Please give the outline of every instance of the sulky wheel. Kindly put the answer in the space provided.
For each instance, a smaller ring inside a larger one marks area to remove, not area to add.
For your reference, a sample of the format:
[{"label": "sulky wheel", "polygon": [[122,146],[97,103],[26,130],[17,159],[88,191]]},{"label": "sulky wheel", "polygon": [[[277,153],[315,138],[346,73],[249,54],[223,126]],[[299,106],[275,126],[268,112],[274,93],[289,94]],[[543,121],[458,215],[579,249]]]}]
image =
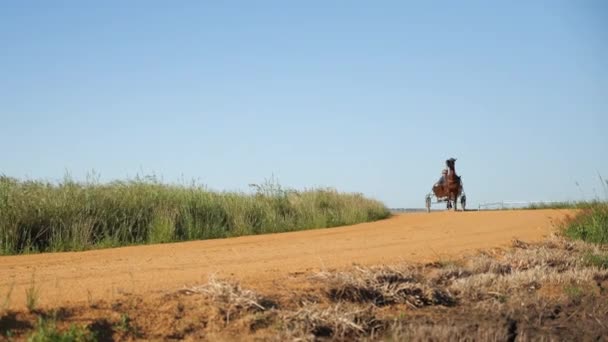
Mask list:
[{"label": "sulky wheel", "polygon": [[466,211],[466,195],[463,194],[461,197],[461,202],[462,210],[465,211]]},{"label": "sulky wheel", "polygon": [[431,199],[430,195],[427,195],[425,200],[426,204],[427,212],[429,212],[430,214],[431,204]]}]

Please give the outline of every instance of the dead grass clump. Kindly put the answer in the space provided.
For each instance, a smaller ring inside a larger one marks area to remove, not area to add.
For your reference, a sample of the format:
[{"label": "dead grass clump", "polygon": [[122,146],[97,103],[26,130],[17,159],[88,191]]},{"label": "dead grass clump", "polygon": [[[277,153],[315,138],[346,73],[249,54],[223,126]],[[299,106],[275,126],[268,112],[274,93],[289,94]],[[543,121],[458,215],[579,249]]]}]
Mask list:
[{"label": "dead grass clump", "polygon": [[285,324],[285,333],[290,338],[296,338],[300,340],[308,340],[310,341],[324,338],[335,340],[349,341],[363,337],[370,337],[374,340],[374,336],[384,330],[384,325],[381,321],[377,320],[373,312],[373,307],[369,306],[365,308],[356,307],[345,307],[339,304],[335,306],[327,308],[321,308],[317,305],[305,305],[297,311],[284,314],[282,319]]},{"label": "dead grass clump", "polygon": [[510,273],[512,269],[511,265],[499,261],[495,258],[485,254],[481,254],[474,257],[467,262],[465,269],[472,274],[489,274],[502,275]]},{"label": "dead grass clump", "polygon": [[474,274],[470,271],[460,266],[451,265],[439,270],[438,270],[434,276],[430,279],[433,284],[445,286],[451,284],[454,280],[459,279],[465,278]]},{"label": "dead grass clump", "polygon": [[501,301],[505,301],[507,297],[517,293],[521,295],[535,291],[548,284],[561,286],[565,284],[582,284],[604,276],[602,267],[596,267],[587,261],[584,256],[590,253],[600,253],[599,247],[579,242],[571,242],[555,236],[541,243],[530,244],[515,240],[513,244],[515,248],[496,256],[487,255],[483,253],[469,259],[464,266],[439,271],[435,282],[447,285],[447,289],[463,300],[482,301],[491,298]]},{"label": "dead grass clump", "polygon": [[531,269],[527,269],[503,275],[488,273],[477,274],[469,277],[455,280],[447,289],[456,294],[459,298],[474,301],[479,301],[491,298],[498,298],[500,299],[518,292],[533,292],[548,284],[566,285],[569,284],[584,284],[608,276],[608,270],[603,270],[596,268],[571,268],[564,271],[553,268],[537,266]]},{"label": "dead grass clump", "polygon": [[389,340],[400,341],[424,342],[429,341],[509,341],[513,334],[512,324],[500,324],[500,322],[485,322],[481,325],[478,319],[477,321],[468,323],[458,322],[448,319],[448,322],[408,322],[400,321],[391,325],[389,329],[390,333],[386,336]]},{"label": "dead grass clump", "polygon": [[530,246],[530,244],[520,240],[516,239],[515,238],[512,242],[512,246],[513,248],[528,249]]},{"label": "dead grass clump", "polygon": [[580,265],[582,261],[579,253],[557,248],[547,248],[543,246],[539,246],[536,248],[514,250],[510,253],[506,254],[503,261],[514,271],[522,271],[534,268],[541,268],[552,269],[555,271],[560,272],[574,268]]},{"label": "dead grass clump", "polygon": [[579,242],[571,242],[555,235],[543,242],[531,244],[516,240],[512,243],[514,248],[498,255],[490,255],[486,253],[482,253],[468,260],[464,268],[473,274],[488,273],[503,275],[514,272],[528,270],[536,267],[547,268],[555,268],[558,272],[577,267],[582,265],[581,252],[598,252],[598,247]]},{"label": "dead grass clump", "polygon": [[379,306],[398,304],[406,304],[414,308],[433,305],[451,306],[455,304],[455,300],[449,292],[437,284],[429,281],[416,270],[411,268],[400,269],[392,268],[364,268],[360,267],[351,272],[331,273],[324,273],[319,276],[329,283],[328,296],[334,302],[345,301],[356,303],[369,303]]},{"label": "dead grass clump", "polygon": [[233,318],[241,316],[244,313],[250,313],[261,312],[278,307],[277,303],[270,299],[261,296],[250,290],[242,289],[238,283],[233,283],[216,279],[212,277],[206,285],[192,287],[179,291],[185,295],[200,294],[205,296],[217,305],[218,309],[226,324]]}]

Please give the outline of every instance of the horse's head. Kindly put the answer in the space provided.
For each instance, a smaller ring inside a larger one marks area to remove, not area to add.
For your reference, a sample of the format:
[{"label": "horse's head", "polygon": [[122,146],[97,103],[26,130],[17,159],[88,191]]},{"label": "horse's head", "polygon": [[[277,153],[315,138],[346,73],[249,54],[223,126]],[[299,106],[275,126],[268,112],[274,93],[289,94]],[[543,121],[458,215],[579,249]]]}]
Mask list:
[{"label": "horse's head", "polygon": [[447,160],[446,159],[446,164],[449,169],[451,170],[455,170],[455,163],[456,159],[455,158],[451,158]]}]

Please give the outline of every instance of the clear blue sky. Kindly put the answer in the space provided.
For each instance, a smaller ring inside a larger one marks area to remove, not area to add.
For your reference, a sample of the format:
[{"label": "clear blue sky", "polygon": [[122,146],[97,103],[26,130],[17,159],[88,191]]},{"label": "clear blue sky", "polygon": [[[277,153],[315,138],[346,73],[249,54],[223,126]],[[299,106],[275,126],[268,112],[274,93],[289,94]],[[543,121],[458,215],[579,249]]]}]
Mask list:
[{"label": "clear blue sky", "polygon": [[372,196],[393,207],[420,207],[448,157],[455,158],[471,204],[497,200],[568,200],[604,196],[597,172],[608,178],[608,2],[604,1],[73,1],[0,1],[0,173],[19,178],[58,180],[68,170],[78,180],[94,169],[105,180],[155,173],[168,182],[195,179],[217,190],[248,190],[248,183],[260,182],[274,174],[285,187],[329,186]]}]

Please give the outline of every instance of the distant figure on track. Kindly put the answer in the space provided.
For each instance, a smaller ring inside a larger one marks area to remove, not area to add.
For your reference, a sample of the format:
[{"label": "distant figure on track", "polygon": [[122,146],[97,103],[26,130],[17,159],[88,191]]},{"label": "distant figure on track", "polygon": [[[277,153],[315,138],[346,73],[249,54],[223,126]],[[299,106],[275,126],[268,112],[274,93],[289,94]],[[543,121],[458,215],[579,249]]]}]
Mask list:
[{"label": "distant figure on track", "polygon": [[[452,209],[457,210],[457,202],[459,197],[461,197],[461,203],[464,209],[466,201],[466,197],[463,192],[461,177],[456,174],[455,165],[456,158],[451,158],[445,161],[447,168],[442,171],[442,176],[436,184],[432,187],[432,192],[438,200],[447,202],[447,209]],[[430,211],[431,199],[432,194],[428,194],[426,200],[426,205],[428,210]]]}]

